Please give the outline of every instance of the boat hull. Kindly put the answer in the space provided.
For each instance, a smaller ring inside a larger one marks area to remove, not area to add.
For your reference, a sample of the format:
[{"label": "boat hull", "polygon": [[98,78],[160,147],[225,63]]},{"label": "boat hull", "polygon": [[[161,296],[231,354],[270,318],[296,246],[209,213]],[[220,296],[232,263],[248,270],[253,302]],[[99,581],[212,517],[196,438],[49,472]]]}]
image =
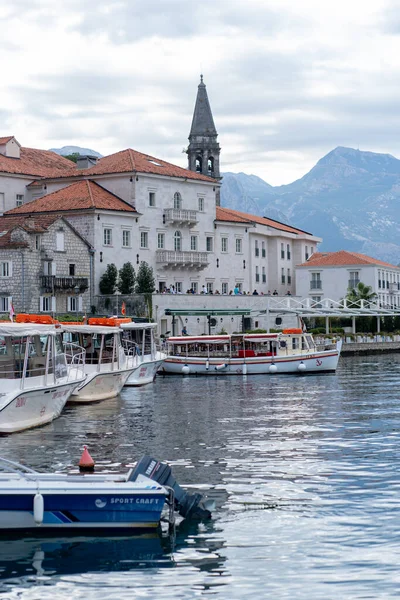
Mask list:
[{"label": "boat hull", "polygon": [[126,369],[117,371],[102,371],[98,373],[88,373],[85,382],[70,396],[69,403],[86,403],[95,402],[115,397],[119,394],[133,370],[134,369]]},{"label": "boat hull", "polygon": [[135,366],[134,370],[128,378],[125,384],[127,386],[140,386],[148,384],[153,382],[157,372],[160,368],[164,361],[164,357],[157,359],[146,358],[146,355],[142,361],[141,361],[139,357],[134,357],[134,359],[127,359],[132,362]]},{"label": "boat hull", "polygon": [[215,376],[269,374],[297,374],[331,372],[336,371],[340,353],[338,349],[330,352],[317,352],[312,354],[283,357],[219,358],[207,358],[172,356],[167,357],[162,368],[162,373],[168,374],[191,375],[211,375]]},{"label": "boat hull", "polygon": [[57,384],[57,385],[20,390],[16,390],[9,402],[0,409],[0,433],[6,434],[13,433],[40,426],[50,422],[59,416],[71,395],[82,381],[75,380],[69,382]]}]

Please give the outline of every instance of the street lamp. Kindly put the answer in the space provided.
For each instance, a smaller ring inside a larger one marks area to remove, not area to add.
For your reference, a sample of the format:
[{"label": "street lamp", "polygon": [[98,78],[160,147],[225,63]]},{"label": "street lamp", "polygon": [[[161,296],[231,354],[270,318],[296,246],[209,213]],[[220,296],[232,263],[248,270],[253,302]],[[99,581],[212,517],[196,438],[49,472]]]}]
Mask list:
[{"label": "street lamp", "polygon": [[79,306],[78,297],[80,290],[79,286],[75,286],[74,288],[75,298],[75,308],[77,320],[78,320],[78,310]]}]

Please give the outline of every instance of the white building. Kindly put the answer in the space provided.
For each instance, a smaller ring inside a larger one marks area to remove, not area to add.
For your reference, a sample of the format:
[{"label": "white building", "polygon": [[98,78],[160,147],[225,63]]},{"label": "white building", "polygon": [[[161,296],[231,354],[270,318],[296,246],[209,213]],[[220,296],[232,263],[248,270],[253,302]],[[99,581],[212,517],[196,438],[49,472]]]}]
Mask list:
[{"label": "white building", "polygon": [[400,308],[400,268],[362,254],[344,251],[325,253],[315,253],[308,261],[296,266],[296,286],[297,294],[305,298],[310,298],[314,302],[319,303],[325,299],[338,301],[347,296],[348,288],[355,288],[359,282],[371,287],[373,292],[377,294],[381,306],[385,308]]}]

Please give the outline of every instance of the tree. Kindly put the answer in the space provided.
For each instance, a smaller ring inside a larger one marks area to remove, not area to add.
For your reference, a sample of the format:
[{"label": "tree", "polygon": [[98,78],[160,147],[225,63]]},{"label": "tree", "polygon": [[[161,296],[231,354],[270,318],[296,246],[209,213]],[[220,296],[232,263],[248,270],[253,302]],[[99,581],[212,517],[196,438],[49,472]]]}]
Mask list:
[{"label": "tree", "polygon": [[116,290],[118,274],[116,266],[112,263],[107,266],[106,270],[100,279],[99,285],[100,293],[105,295],[114,294]]},{"label": "tree", "polygon": [[136,280],[136,293],[143,294],[151,294],[155,289],[155,282],[153,273],[153,269],[144,261],[142,261],[139,267]]},{"label": "tree", "polygon": [[69,155],[66,155],[63,157],[75,163],[77,163],[77,161],[80,155],[79,152],[76,152]]},{"label": "tree", "polygon": [[364,284],[360,281],[355,288],[349,288],[346,296],[346,300],[354,305],[361,306],[361,300],[368,302],[373,302],[377,298],[377,294],[372,291],[372,287]]},{"label": "tree", "polygon": [[126,262],[119,271],[118,289],[121,294],[128,295],[133,294],[135,286],[135,282],[136,276],[134,268],[131,262]]}]

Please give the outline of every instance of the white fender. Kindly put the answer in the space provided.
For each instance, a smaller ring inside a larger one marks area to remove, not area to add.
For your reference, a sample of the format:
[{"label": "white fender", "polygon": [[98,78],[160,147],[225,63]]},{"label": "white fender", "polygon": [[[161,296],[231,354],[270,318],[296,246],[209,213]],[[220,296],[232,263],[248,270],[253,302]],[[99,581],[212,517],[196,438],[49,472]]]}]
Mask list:
[{"label": "white fender", "polygon": [[306,371],[306,365],[302,360],[298,366],[298,370],[302,372]]},{"label": "white fender", "polygon": [[215,370],[221,370],[227,367],[227,365],[225,362],[224,364],[218,365],[215,367]]},{"label": "white fender", "polygon": [[205,367],[208,372],[209,368],[209,360],[207,360],[205,366]]},{"label": "white fender", "polygon": [[276,365],[272,363],[269,368],[269,372],[272,374],[276,373],[278,370],[277,366]]},{"label": "white fender", "polygon": [[245,375],[247,374],[247,365],[244,361],[243,365],[242,374]]},{"label": "white fender", "polygon": [[182,368],[182,374],[185,375],[189,375],[190,371],[190,369],[188,365],[186,363]]},{"label": "white fender", "polygon": [[38,491],[34,497],[33,504],[33,512],[34,520],[37,525],[41,525],[43,523],[44,513],[44,500],[42,495],[41,495]]}]

